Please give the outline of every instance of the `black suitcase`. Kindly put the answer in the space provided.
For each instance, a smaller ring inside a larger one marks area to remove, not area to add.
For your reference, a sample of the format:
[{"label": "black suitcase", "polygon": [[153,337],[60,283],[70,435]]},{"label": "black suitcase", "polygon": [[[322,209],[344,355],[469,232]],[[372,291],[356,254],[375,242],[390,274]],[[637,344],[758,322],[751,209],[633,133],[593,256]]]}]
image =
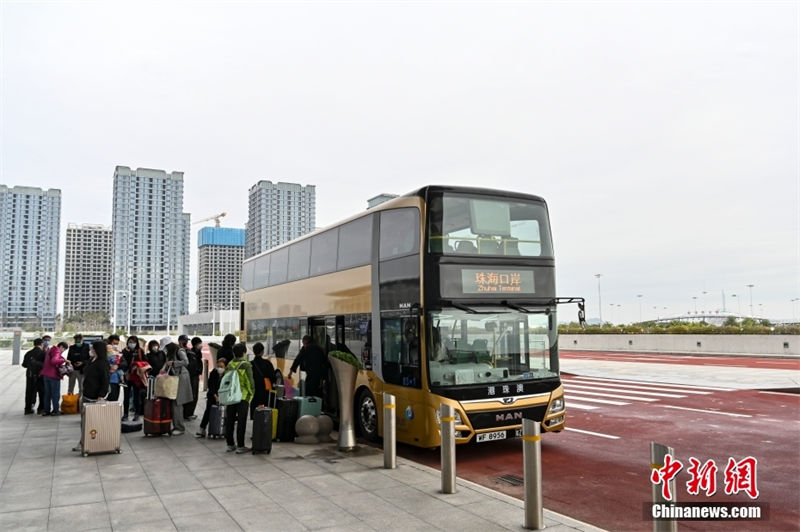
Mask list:
[{"label": "black suitcase", "polygon": [[225,407],[218,405],[212,405],[209,413],[208,434],[208,438],[215,439],[224,437],[224,417]]},{"label": "black suitcase", "polygon": [[277,398],[278,420],[277,439],[282,442],[293,442],[295,438],[295,422],[296,424],[299,408],[299,403],[293,399]]},{"label": "black suitcase", "polygon": [[252,445],[252,454],[263,453],[270,454],[272,446],[272,416],[273,412],[272,408],[260,406],[254,409],[253,418]]}]

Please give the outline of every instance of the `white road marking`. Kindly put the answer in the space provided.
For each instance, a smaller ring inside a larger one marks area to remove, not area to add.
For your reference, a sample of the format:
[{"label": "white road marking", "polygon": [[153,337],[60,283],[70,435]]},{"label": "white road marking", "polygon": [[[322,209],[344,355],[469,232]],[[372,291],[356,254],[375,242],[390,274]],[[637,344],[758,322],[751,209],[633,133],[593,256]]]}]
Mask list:
[{"label": "white road marking", "polygon": [[708,410],[696,409],[694,408],[682,407],[670,405],[659,405],[665,408],[677,409],[682,410],[693,411],[697,412],[714,414],[725,415],[733,417],[737,417],[752,418],[752,415],[740,414]]},{"label": "white road marking", "polygon": [[565,390],[576,389],[584,390],[582,389],[610,391],[613,392],[622,391],[629,394],[650,396],[672,398],[684,398],[688,396],[682,395],[664,393],[652,392],[637,391],[626,389],[619,390],[609,388],[603,390],[602,385],[586,386],[569,383],[565,385]]},{"label": "white road marking", "polygon": [[[638,397],[625,395],[606,393],[585,391],[581,390],[579,393],[582,395],[588,395],[621,399],[634,400],[639,401],[652,402],[659,400],[654,398]],[[566,388],[567,392],[570,388]]]},{"label": "white road marking", "polygon": [[569,427],[566,427],[565,430],[599,437],[610,439],[620,439],[619,436],[610,435],[582,430]]},{"label": "white road marking", "polygon": [[[568,385],[573,382],[581,384],[595,384],[601,386],[617,388],[626,388],[639,389],[657,391],[674,392],[697,395],[710,395],[714,393],[712,392],[681,389],[669,388],[656,387],[640,385],[628,385],[605,382],[594,382],[587,380],[576,381],[572,380],[563,380],[564,384]],[[673,386],[671,385],[662,385],[665,386]]]},{"label": "white road marking", "polygon": [[621,383],[640,384],[651,385],[649,384],[665,385],[676,388],[685,388],[702,390],[723,391],[729,391],[736,390],[736,388],[725,388],[705,386],[698,386],[667,383],[642,381],[615,379],[606,378],[602,377],[580,376],[576,376],[575,379],[586,380],[593,380]]},{"label": "white road marking", "polygon": [[600,407],[588,405],[584,405],[576,403],[568,402],[567,405],[567,410],[571,409],[586,410],[595,410],[599,408]]},{"label": "white road marking", "polygon": [[565,393],[565,398],[569,401],[574,400],[599,403],[620,406],[629,405],[632,403],[620,401],[607,400],[594,398],[584,397],[580,395],[580,392],[575,392],[574,394],[570,392],[571,393]]}]

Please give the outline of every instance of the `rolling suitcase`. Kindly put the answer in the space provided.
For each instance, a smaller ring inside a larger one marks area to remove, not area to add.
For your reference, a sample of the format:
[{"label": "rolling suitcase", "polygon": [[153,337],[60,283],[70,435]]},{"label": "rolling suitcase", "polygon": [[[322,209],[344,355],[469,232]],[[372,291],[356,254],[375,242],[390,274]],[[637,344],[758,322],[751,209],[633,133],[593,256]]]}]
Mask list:
[{"label": "rolling suitcase", "polygon": [[144,410],[144,420],[143,427],[145,436],[166,434],[171,436],[172,428],[172,401],[161,398],[155,399],[150,399],[145,401]]},{"label": "rolling suitcase", "polygon": [[277,439],[282,442],[290,442],[294,441],[295,435],[295,422],[296,424],[299,403],[291,399],[283,398],[277,400],[278,419],[277,432]]},{"label": "rolling suitcase", "polygon": [[301,396],[294,399],[298,404],[298,418],[306,415],[317,416],[321,415],[321,409],[322,399],[318,397],[308,396]]},{"label": "rolling suitcase", "polygon": [[273,409],[268,407],[260,406],[255,408],[253,415],[252,446],[252,454],[263,453],[270,454],[272,446],[272,439],[271,435],[273,422],[272,421]]},{"label": "rolling suitcase", "polygon": [[114,402],[102,402],[98,403],[85,404],[81,414],[81,452],[84,457],[90,454],[115,452],[120,453],[121,428],[120,421],[122,414],[122,404]]},{"label": "rolling suitcase", "polygon": [[224,436],[224,417],[225,407],[218,405],[212,405],[210,410],[209,417],[207,437],[212,439],[223,438]]}]

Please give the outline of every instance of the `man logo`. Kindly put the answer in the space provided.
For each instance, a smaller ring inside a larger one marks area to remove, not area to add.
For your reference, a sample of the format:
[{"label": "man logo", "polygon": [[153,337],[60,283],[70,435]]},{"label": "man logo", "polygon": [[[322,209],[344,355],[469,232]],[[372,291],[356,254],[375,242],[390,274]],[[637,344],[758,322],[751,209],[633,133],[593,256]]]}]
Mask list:
[{"label": "man logo", "polygon": [[504,404],[513,404],[516,400],[516,398],[512,397],[504,397],[503,396],[502,401]]},{"label": "man logo", "polygon": [[495,414],[497,415],[495,417],[497,422],[516,421],[521,421],[523,418],[523,412],[510,412],[506,413]]}]

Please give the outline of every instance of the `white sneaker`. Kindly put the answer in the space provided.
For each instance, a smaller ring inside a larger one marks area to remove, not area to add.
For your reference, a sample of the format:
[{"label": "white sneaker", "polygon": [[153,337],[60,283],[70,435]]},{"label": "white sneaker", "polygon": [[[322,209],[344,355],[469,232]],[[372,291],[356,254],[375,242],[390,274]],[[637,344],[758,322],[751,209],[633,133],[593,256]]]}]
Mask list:
[{"label": "white sneaker", "polygon": [[177,430],[173,430],[172,433],[174,435],[180,435],[184,434],[184,431],[179,430],[175,429]]}]

